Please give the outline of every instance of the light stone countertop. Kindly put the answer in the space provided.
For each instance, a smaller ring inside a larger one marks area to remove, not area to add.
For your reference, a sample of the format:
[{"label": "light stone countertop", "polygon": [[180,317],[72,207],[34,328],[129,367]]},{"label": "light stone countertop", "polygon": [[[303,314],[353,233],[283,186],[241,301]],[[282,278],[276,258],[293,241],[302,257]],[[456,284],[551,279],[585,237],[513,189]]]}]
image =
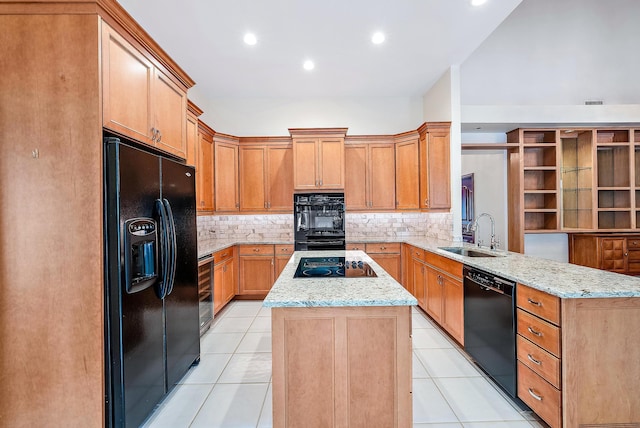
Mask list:
[{"label": "light stone countertop", "polygon": [[[402,241],[460,262],[467,265],[486,271],[562,298],[604,298],[627,297],[640,297],[640,278],[586,267],[573,264],[544,259],[501,250],[494,251],[459,242],[415,238]],[[441,249],[438,247],[460,247],[462,246],[498,255],[496,257],[483,258],[462,256]]]},{"label": "light stone countertop", "polygon": [[[597,298],[640,297],[640,278],[596,269],[509,252],[503,250],[493,251],[483,248],[479,250],[499,255],[498,257],[484,258],[467,257],[444,251],[438,247],[464,247],[478,249],[475,246],[454,241],[415,237],[371,237],[365,238],[347,237],[347,243],[386,242],[399,242],[406,243],[503,277],[562,298]],[[238,244],[292,244],[292,241],[244,241],[216,240],[205,248],[199,248],[199,257]]]},{"label": "light stone countertop", "polygon": [[[263,302],[264,307],[313,307],[378,306],[408,306],[417,304],[417,300],[363,251],[299,251],[294,253]],[[299,263],[301,257],[344,257],[350,260],[362,260],[369,264],[378,276],[374,278],[370,277],[358,278],[335,277],[321,278],[294,278],[294,274]]]}]

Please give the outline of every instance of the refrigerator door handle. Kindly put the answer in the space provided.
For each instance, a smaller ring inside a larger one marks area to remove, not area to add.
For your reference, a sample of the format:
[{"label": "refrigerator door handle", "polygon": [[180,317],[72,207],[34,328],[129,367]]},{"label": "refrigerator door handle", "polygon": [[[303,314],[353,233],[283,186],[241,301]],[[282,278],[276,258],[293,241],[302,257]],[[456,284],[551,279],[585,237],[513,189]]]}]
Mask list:
[{"label": "refrigerator door handle", "polygon": [[169,252],[169,280],[166,285],[167,285],[165,296],[170,294],[173,290],[175,279],[177,260],[177,242],[175,226],[175,220],[172,211],[170,202],[166,199],[163,199],[163,205],[164,205],[167,217],[167,222],[168,226],[167,228]]},{"label": "refrigerator door handle", "polygon": [[162,276],[157,289],[157,294],[160,299],[164,299],[166,295],[167,286],[169,279],[169,250],[168,222],[167,214],[162,200],[158,199],[156,201],[156,207],[159,217],[160,240],[161,260],[161,270]]}]

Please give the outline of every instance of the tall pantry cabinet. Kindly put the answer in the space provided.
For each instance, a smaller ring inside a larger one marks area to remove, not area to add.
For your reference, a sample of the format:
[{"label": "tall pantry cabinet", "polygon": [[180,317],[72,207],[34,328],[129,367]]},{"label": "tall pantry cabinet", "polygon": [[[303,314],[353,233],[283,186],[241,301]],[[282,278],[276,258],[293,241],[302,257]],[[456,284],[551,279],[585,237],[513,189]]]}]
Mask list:
[{"label": "tall pantry cabinet", "polygon": [[[194,83],[148,36],[116,2],[108,0],[81,2],[26,2],[6,1],[0,3],[0,59],[11,59],[2,63],[3,78],[0,83],[0,140],[5,142],[0,160],[0,314],[0,362],[2,377],[0,384],[0,423],[4,426],[68,426],[101,427],[105,421],[104,279],[103,226],[103,125],[126,136],[137,132],[147,135],[137,139],[183,157],[186,134],[186,90]],[[142,110],[130,113],[138,122],[130,126],[115,112],[124,104],[116,99],[114,73],[105,79],[105,71],[118,63],[100,57],[106,34],[129,50],[113,60],[142,67],[145,81],[131,90],[144,92]],[[151,101],[170,97],[166,109],[174,109],[174,101],[183,106],[179,128],[172,122],[166,122],[165,112],[151,107]]]}]

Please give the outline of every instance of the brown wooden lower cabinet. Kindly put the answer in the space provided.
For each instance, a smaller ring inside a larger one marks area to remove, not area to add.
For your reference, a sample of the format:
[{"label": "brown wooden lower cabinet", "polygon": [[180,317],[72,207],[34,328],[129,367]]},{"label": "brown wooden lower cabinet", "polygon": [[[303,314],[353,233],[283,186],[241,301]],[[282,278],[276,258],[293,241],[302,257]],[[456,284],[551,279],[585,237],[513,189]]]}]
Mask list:
[{"label": "brown wooden lower cabinet", "polygon": [[275,259],[275,270],[274,281],[279,277],[294,251],[294,245],[287,244],[287,245],[274,245]]},{"label": "brown wooden lower cabinet", "polygon": [[272,308],[273,411],[273,427],[412,427],[411,307],[406,306],[390,307],[354,307]]},{"label": "brown wooden lower cabinet", "polygon": [[518,283],[517,287],[518,323],[517,353],[518,357],[518,395],[527,405],[553,428],[562,427],[634,427],[640,424],[640,371],[640,349],[628,338],[640,329],[640,298],[559,298]]},{"label": "brown wooden lower cabinet", "polygon": [[214,278],[213,289],[214,313],[217,313],[235,296],[237,280],[235,266],[235,248],[231,247],[226,249],[218,251],[214,254]]},{"label": "brown wooden lower cabinet", "polygon": [[275,270],[274,245],[239,245],[239,279],[238,296],[253,296],[257,298],[264,298],[268,293],[275,280]]},{"label": "brown wooden lower cabinet", "polygon": [[636,233],[629,233],[623,234],[619,233],[609,234],[604,233],[590,234],[587,233],[583,234],[569,234],[569,262],[576,264],[619,273],[633,275],[640,275],[640,234]]},{"label": "brown wooden lower cabinet", "polygon": [[411,255],[411,263],[408,264],[412,278],[408,283],[409,289],[416,298],[420,307],[458,342],[464,345],[464,296],[462,282],[462,264],[455,261],[415,247],[405,252]]},{"label": "brown wooden lower cabinet", "polygon": [[401,243],[366,243],[365,248],[365,252],[388,273],[397,281],[401,281]]}]

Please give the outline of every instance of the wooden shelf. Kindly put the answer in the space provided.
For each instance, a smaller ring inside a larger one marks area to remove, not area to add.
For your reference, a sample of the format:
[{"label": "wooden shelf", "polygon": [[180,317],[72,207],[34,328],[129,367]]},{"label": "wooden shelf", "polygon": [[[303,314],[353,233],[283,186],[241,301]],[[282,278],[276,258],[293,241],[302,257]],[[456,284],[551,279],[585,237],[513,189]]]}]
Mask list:
[{"label": "wooden shelf", "polygon": [[556,144],[556,135],[557,131],[554,129],[542,130],[544,129],[536,130],[527,130],[523,131],[523,145],[525,146],[539,144]]},{"label": "wooden shelf", "polygon": [[630,131],[627,129],[617,129],[615,130],[596,130],[596,142],[598,145],[612,143],[630,143]]},{"label": "wooden shelf", "polygon": [[515,148],[519,148],[521,144],[517,143],[461,143],[461,150],[495,150]]}]

